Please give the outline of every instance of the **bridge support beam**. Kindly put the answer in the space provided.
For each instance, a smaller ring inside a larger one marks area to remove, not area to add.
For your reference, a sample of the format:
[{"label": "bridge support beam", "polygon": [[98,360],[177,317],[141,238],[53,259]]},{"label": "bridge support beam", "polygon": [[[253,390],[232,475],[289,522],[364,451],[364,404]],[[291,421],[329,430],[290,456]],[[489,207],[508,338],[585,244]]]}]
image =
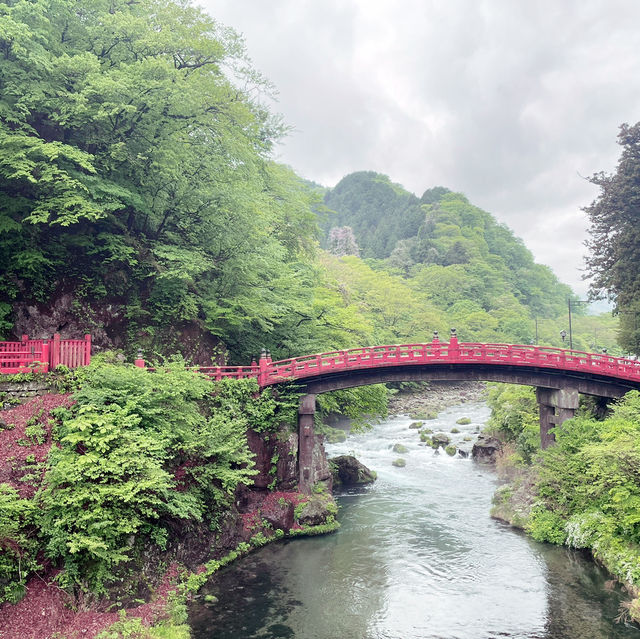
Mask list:
[{"label": "bridge support beam", "polygon": [[536,387],[536,395],[539,407],[540,424],[541,446],[544,450],[555,443],[555,436],[550,430],[555,427],[562,425],[563,422],[573,417],[579,404],[579,394],[577,390],[572,388],[560,389],[555,389]]},{"label": "bridge support beam", "polygon": [[316,394],[307,394],[301,398],[300,403],[298,419],[298,457],[299,491],[306,494],[310,494],[313,486],[313,453],[315,441],[314,422],[314,417],[316,409]]}]

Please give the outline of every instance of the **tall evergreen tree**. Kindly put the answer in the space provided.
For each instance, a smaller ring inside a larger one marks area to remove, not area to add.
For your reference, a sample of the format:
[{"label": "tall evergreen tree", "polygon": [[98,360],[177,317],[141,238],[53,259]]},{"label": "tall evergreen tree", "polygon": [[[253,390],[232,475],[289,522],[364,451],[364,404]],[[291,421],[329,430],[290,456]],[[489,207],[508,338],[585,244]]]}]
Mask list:
[{"label": "tall evergreen tree", "polygon": [[621,125],[617,140],[622,149],[615,174],[601,172],[594,175],[589,180],[601,189],[598,197],[585,209],[590,221],[588,248],[590,252],[586,259],[588,275],[592,277],[591,294],[596,297],[606,296],[615,302],[617,311],[621,314],[621,330],[619,340],[623,347],[635,353],[640,352],[640,122],[632,126],[625,124]]}]

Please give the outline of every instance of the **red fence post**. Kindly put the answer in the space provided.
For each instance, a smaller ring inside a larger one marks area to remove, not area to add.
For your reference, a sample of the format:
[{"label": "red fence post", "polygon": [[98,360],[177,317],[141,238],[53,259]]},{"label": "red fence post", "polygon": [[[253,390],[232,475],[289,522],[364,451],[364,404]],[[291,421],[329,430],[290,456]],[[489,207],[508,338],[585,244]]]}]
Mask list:
[{"label": "red fence post", "polygon": [[40,368],[39,372],[45,373],[49,371],[50,355],[50,346],[48,340],[44,339],[42,346],[42,351],[41,355],[42,365]]},{"label": "red fence post", "polygon": [[54,333],[52,342],[50,345],[49,357],[48,361],[50,365],[51,369],[55,369],[60,363],[61,359],[61,351],[60,334]]},{"label": "red fence post", "polygon": [[90,334],[85,334],[84,338],[85,340],[84,364],[84,365],[88,366],[91,361],[91,353],[92,339]]},{"label": "red fence post", "polygon": [[24,334],[21,337],[21,341],[24,342],[28,342],[29,340],[29,336]]}]

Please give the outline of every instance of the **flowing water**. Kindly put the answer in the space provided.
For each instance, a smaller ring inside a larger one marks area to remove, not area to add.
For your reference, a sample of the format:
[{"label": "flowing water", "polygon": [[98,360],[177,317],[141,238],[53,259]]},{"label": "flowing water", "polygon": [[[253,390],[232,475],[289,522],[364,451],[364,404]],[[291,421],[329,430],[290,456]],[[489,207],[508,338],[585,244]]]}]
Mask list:
[{"label": "flowing water", "polygon": [[[640,630],[614,621],[624,594],[606,582],[609,576],[582,553],[538,543],[489,517],[491,498],[498,481],[493,473],[468,459],[438,453],[420,443],[417,431],[409,428],[410,418],[398,417],[385,421],[366,434],[350,436],[343,444],[327,446],[329,456],[351,453],[379,474],[373,487],[339,497],[341,529],[332,535],[281,542],[267,547],[220,572],[202,592],[219,598],[216,604],[204,604],[204,595],[191,606],[190,617],[194,639],[427,639],[605,639],[640,638]],[[450,408],[426,424],[436,432],[462,431],[451,435],[453,442],[470,450],[471,443],[462,441],[485,423],[490,412],[483,402]],[[409,448],[403,469],[390,464],[399,455],[390,449],[397,442]],[[470,425],[455,425],[462,416],[472,419]]]}]

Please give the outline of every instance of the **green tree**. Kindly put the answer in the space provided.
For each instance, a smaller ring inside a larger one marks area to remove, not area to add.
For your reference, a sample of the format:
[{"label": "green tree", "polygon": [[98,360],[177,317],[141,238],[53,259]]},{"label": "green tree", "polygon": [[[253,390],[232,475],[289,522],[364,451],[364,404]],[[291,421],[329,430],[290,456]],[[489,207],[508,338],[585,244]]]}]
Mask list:
[{"label": "green tree", "polygon": [[297,293],[301,259],[312,251],[316,222],[309,206],[318,197],[289,170],[269,161],[270,147],[285,128],[260,105],[259,96],[271,88],[249,65],[240,37],[184,1],[9,0],[0,7],[0,271],[0,331],[9,329],[12,305],[48,300],[63,292],[71,292],[79,304],[94,304],[86,315],[95,318],[107,303],[119,306],[121,339],[146,340],[146,346],[167,351],[178,327],[191,327],[191,334],[208,332],[230,343],[234,357],[245,359],[251,354],[241,347],[250,337],[286,326]]},{"label": "green tree", "polygon": [[640,311],[640,268],[640,225],[640,123],[634,125],[622,124],[618,136],[618,142],[622,149],[616,172],[612,174],[598,173],[590,178],[591,183],[599,187],[600,193],[590,206],[584,209],[590,220],[587,263],[588,274],[592,277],[591,293],[596,296],[606,295],[616,303],[617,310],[621,313],[621,331],[619,340],[623,347],[635,353],[640,352],[640,332],[638,318]]}]

